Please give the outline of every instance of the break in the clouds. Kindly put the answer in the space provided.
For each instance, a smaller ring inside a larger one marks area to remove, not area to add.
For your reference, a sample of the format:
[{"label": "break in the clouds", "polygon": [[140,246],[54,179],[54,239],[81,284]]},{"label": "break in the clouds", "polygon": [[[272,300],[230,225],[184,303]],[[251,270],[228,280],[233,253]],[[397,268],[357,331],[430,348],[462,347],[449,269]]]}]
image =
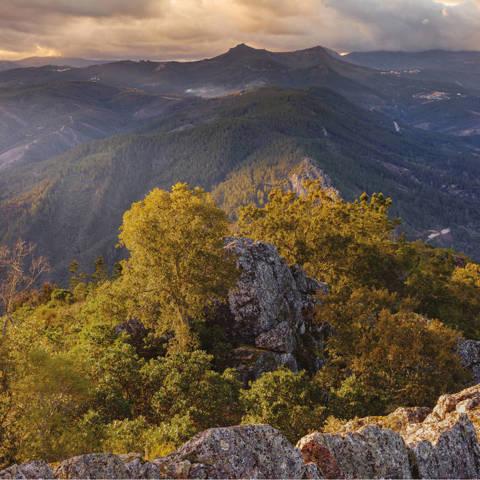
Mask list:
[{"label": "break in the clouds", "polygon": [[193,59],[214,55],[237,43],[247,43],[253,46],[278,50],[292,50],[317,45],[324,45],[342,51],[382,49],[394,50],[422,50],[435,48],[480,50],[480,0],[37,0],[11,0],[0,2],[0,59],[13,59],[33,55],[58,55],[97,58],[113,58]]}]

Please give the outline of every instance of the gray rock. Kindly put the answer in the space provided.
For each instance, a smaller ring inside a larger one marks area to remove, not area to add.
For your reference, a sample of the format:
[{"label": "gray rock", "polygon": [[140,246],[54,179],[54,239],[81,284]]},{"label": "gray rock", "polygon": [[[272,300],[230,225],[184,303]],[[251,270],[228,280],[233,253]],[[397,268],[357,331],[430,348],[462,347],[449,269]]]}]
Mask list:
[{"label": "gray rock", "polygon": [[459,341],[457,352],[463,365],[467,368],[472,372],[473,380],[472,384],[476,384],[480,383],[480,341],[470,340],[465,340],[463,339]]},{"label": "gray rock", "polygon": [[290,353],[283,354],[248,346],[244,346],[233,349],[232,358],[236,365],[240,380],[245,383],[258,379],[263,373],[274,371],[283,366],[288,368],[295,373],[299,371],[295,357]]},{"label": "gray rock", "polygon": [[55,468],[54,473],[57,478],[68,479],[118,479],[129,478],[128,470],[120,458],[116,455],[108,453],[102,454],[89,454],[77,456],[61,462],[59,466]]},{"label": "gray rock", "polygon": [[19,465],[13,465],[6,469],[0,471],[0,479],[54,479],[55,477],[53,472],[49,465],[44,460],[33,461]]},{"label": "gray rock", "polygon": [[[257,378],[262,373],[261,366],[265,366],[265,371],[271,371],[271,362],[292,366],[296,371],[300,357],[307,351],[311,358],[306,359],[302,368],[321,365],[321,361],[315,363],[316,354],[313,350],[322,348],[324,337],[327,331],[313,324],[313,313],[320,296],[328,291],[327,285],[310,278],[305,273],[299,266],[289,267],[284,259],[280,257],[275,246],[265,242],[257,242],[250,239],[233,237],[226,240],[226,250],[235,255],[242,275],[235,289],[228,296],[228,309],[218,310],[229,341],[236,346],[254,346],[264,351],[291,355],[283,358],[273,355],[266,355],[255,365],[253,377]],[[239,363],[239,370],[246,369]]]},{"label": "gray rock", "polygon": [[306,467],[299,450],[295,449],[281,433],[268,425],[243,425],[225,428],[215,428],[207,430],[197,435],[178,450],[167,456],[152,461],[158,465],[162,474],[172,478],[229,478],[233,479],[246,478],[296,478],[319,478],[315,469],[311,467]]},{"label": "gray rock", "polygon": [[158,479],[162,478],[159,467],[155,463],[151,462],[145,462],[142,460],[137,458],[129,462],[124,463],[128,473],[128,478],[133,479]]},{"label": "gray rock", "polygon": [[[419,478],[442,479],[471,478],[480,478],[480,451],[475,429],[466,414],[459,414],[456,421],[451,427],[440,432],[434,428],[425,433],[431,440],[419,440],[420,432],[416,432],[415,439],[407,442],[414,456],[414,470]],[[423,426],[423,430],[427,429],[427,426]],[[432,435],[437,438],[431,439]]]},{"label": "gray rock", "polygon": [[[444,395],[439,398],[432,412],[425,408],[399,408],[386,417],[368,417],[350,421],[341,428],[339,434],[312,434],[302,439],[298,445],[302,452],[312,456],[312,441],[326,448],[345,477],[376,478],[380,477],[417,478],[480,478],[480,451],[476,431],[480,418],[480,384],[455,394]],[[335,464],[319,450],[317,465],[322,471],[322,467],[334,472]],[[380,428],[389,425],[398,432]]]},{"label": "gray rock", "polygon": [[295,342],[294,332],[288,322],[289,321],[283,321],[275,327],[267,332],[265,332],[256,337],[255,342],[256,347],[278,352],[286,353],[290,353],[294,350]]},{"label": "gray rock", "polygon": [[361,427],[368,425],[377,425],[381,428],[391,429],[403,435],[417,424],[422,423],[425,419],[432,411],[432,409],[425,407],[398,407],[395,411],[388,415],[383,417],[373,416],[374,417],[355,418],[346,423],[337,433],[357,432]]},{"label": "gray rock", "polygon": [[[408,448],[400,435],[392,430],[382,429],[375,425],[367,425],[355,433],[348,433],[344,435],[313,433],[302,438],[296,446],[303,452],[307,446],[311,449],[312,442],[316,443],[328,450],[334,459],[340,471],[341,475],[345,478],[412,478],[410,469]],[[334,466],[331,461],[327,464],[318,464],[319,468],[327,477],[326,466],[335,473]]]},{"label": "gray rock", "polygon": [[480,478],[480,451],[476,431],[472,421],[478,422],[478,418],[480,403],[480,384],[464,390],[455,394],[442,395],[433,410],[422,423],[409,425],[406,430],[404,437],[413,454],[415,461],[415,467],[421,478]]},{"label": "gray rock", "polygon": [[143,460],[142,454],[138,453],[131,453],[127,454],[122,454],[118,455],[120,459],[124,464],[127,470],[128,474],[128,478],[133,479],[158,479],[163,478],[160,472],[158,465],[151,462],[147,462]]}]

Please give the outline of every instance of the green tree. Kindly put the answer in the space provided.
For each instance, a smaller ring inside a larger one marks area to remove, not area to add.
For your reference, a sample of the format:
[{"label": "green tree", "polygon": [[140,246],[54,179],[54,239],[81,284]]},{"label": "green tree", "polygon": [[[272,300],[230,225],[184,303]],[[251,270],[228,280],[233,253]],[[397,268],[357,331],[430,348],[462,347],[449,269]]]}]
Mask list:
[{"label": "green tree", "polygon": [[107,269],[107,267],[102,256],[100,256],[95,260],[94,264],[95,270],[91,277],[94,283],[99,283],[106,280],[108,276]]},{"label": "green tree", "polygon": [[364,287],[353,291],[346,302],[327,301],[322,312],[322,319],[331,323],[336,333],[327,341],[327,366],[316,375],[320,384],[330,387],[333,393],[329,407],[335,417],[344,418],[389,413],[399,406],[431,406],[440,394],[460,388],[467,378],[456,352],[459,333],[436,321],[410,311],[408,303],[399,302],[395,295],[385,290],[370,290]]},{"label": "green tree", "polygon": [[158,360],[151,360],[142,370],[144,389],[143,398],[150,402],[152,407],[152,422],[158,424],[164,424],[164,428],[170,432],[170,440],[177,444],[181,443],[187,440],[194,434],[211,427],[232,425],[239,422],[240,416],[238,398],[241,385],[234,369],[227,369],[221,374],[212,370],[212,357],[201,350],[188,353],[177,353]]},{"label": "green tree", "polygon": [[241,209],[238,224],[240,233],[255,239],[268,241],[276,245],[281,255],[290,264],[298,263],[304,267],[310,275],[326,281],[333,287],[346,282],[356,285],[390,286],[399,284],[398,269],[394,267],[396,262],[393,235],[394,228],[398,221],[392,222],[387,215],[391,202],[381,194],[374,194],[370,197],[364,193],[358,200],[350,203],[322,191],[320,182],[306,182],[307,194],[297,197],[293,192],[274,190],[270,193],[268,203],[263,207],[249,206]]},{"label": "green tree", "polygon": [[42,458],[48,461],[53,461],[77,452],[71,450],[72,440],[76,433],[75,424],[81,418],[88,404],[90,384],[83,374],[82,369],[67,355],[62,354],[52,355],[42,350],[34,350],[28,356],[28,360],[19,372],[11,386],[15,409],[12,413],[19,438],[20,459],[26,461],[35,458]]},{"label": "green tree", "polygon": [[155,326],[159,331],[174,330],[179,350],[189,349],[197,343],[192,339],[193,323],[204,318],[206,310],[216,301],[225,299],[229,290],[235,283],[237,275],[234,259],[228,257],[223,248],[224,238],[230,229],[224,212],[215,206],[211,198],[200,188],[191,189],[185,184],[176,184],[170,192],[155,189],[142,201],[133,204],[131,209],[124,214],[119,243],[130,251],[130,258],[122,263],[122,279],[124,287],[134,299],[132,313],[140,315],[146,324]]},{"label": "green tree", "polygon": [[320,429],[325,419],[324,413],[325,408],[320,402],[322,395],[317,383],[313,382],[304,371],[296,374],[285,368],[281,368],[276,371],[265,373],[257,380],[250,383],[250,389],[242,390],[241,399],[245,413],[242,419],[242,423],[264,423],[272,426],[282,431],[289,440],[294,443],[309,431]]}]

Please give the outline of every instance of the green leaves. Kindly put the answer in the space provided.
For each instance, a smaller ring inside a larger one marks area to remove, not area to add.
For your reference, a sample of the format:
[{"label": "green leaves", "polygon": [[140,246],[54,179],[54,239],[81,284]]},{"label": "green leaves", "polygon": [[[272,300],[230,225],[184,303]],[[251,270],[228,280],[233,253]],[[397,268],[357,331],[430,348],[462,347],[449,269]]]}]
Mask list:
[{"label": "green leaves", "polygon": [[281,368],[276,371],[263,374],[258,380],[250,383],[250,389],[242,391],[241,399],[245,413],[242,419],[242,423],[257,423],[270,425],[282,431],[293,444],[310,431],[319,430],[323,424],[325,407],[320,403],[322,398],[321,391],[318,384],[312,381],[304,371],[296,374],[285,368]]},{"label": "green leaves", "polygon": [[176,184],[170,192],[155,189],[143,201],[135,203],[125,214],[119,237],[120,244],[130,250],[130,258],[123,263],[122,286],[135,299],[138,309],[131,312],[143,319],[146,324],[154,327],[161,332],[169,329],[175,331],[178,350],[195,348],[196,342],[190,327],[192,320],[202,319],[207,309],[212,306],[213,301],[225,299],[229,290],[235,283],[237,276],[234,259],[228,257],[223,248],[223,242],[229,228],[225,213],[216,207],[210,197],[200,188],[191,189],[187,184]]}]

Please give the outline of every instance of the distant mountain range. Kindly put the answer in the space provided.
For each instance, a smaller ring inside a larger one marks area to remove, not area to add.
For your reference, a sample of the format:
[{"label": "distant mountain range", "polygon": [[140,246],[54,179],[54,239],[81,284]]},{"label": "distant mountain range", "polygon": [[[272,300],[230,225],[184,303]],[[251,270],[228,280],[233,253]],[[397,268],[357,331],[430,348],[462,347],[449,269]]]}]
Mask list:
[{"label": "distant mountain range", "polygon": [[[171,94],[190,96],[212,97],[237,91],[271,85],[280,85],[288,87],[325,86],[333,89],[355,103],[369,109],[375,109],[388,114],[396,120],[421,128],[457,135],[479,135],[480,131],[477,103],[480,94],[478,88],[480,78],[477,72],[456,71],[455,66],[466,61],[463,53],[443,52],[450,60],[450,70],[440,71],[424,70],[414,67],[399,71],[391,70],[381,71],[370,68],[387,65],[383,52],[368,54],[352,54],[342,57],[322,47],[318,47],[292,52],[272,52],[253,48],[241,44],[214,58],[192,62],[177,62],[123,61],[92,65],[82,68],[49,65],[38,68],[16,69],[0,72],[0,88],[14,88],[68,81],[95,82],[122,88],[135,88],[150,94]],[[441,60],[427,61],[427,65],[438,64]],[[364,57],[366,66],[357,65]],[[417,61],[408,62],[404,65],[418,65]],[[436,59],[442,52],[431,55]],[[415,59],[422,54],[411,54]],[[375,62],[376,55],[383,60]]]},{"label": "distant mountain range", "polygon": [[353,52],[341,57],[348,62],[381,70],[396,70],[415,69],[439,71],[450,71],[458,74],[467,73],[475,73],[480,74],[480,52],[474,51],[458,51],[431,50],[419,52],[385,51]]},{"label": "distant mountain range", "polygon": [[60,66],[66,66],[70,67],[81,68],[108,62],[105,60],[93,60],[78,58],[54,56],[50,56],[46,57],[30,57],[19,60],[13,62],[9,61],[0,61],[0,71],[5,70],[20,68],[40,67],[49,65]]},{"label": "distant mountain range", "polygon": [[470,51],[461,51],[457,52],[437,50],[420,52],[390,52],[386,51],[366,52],[353,52],[343,57],[346,61],[359,65],[384,71],[384,75],[393,76],[405,80],[415,79],[424,83],[437,84],[441,83],[459,87],[455,94],[455,88],[440,87],[416,97],[421,100],[420,104],[413,105],[406,115],[399,117],[405,120],[413,119],[412,124],[418,127],[454,134],[467,135],[480,135],[480,103],[478,99],[480,95],[480,52]]},{"label": "distant mountain range", "polygon": [[430,239],[445,246],[454,245],[480,258],[480,137],[474,134],[480,131],[479,96],[471,89],[439,77],[371,68],[379,65],[356,65],[322,47],[279,53],[255,49],[242,44],[215,58],[192,62],[123,61],[82,67],[48,66],[4,70],[0,75],[0,241],[11,242],[19,236],[34,241],[54,265],[54,278],[61,278],[73,257],[85,265],[102,253],[111,264],[121,254],[113,247],[122,213],[154,187],[168,188],[179,180],[211,190],[217,201],[233,215],[237,206],[253,201],[262,204],[271,188],[292,186],[292,178],[303,178],[305,165],[310,165],[309,172],[319,172],[348,200],[364,192],[382,191],[394,198],[393,214],[404,218],[404,231],[412,238]]}]

